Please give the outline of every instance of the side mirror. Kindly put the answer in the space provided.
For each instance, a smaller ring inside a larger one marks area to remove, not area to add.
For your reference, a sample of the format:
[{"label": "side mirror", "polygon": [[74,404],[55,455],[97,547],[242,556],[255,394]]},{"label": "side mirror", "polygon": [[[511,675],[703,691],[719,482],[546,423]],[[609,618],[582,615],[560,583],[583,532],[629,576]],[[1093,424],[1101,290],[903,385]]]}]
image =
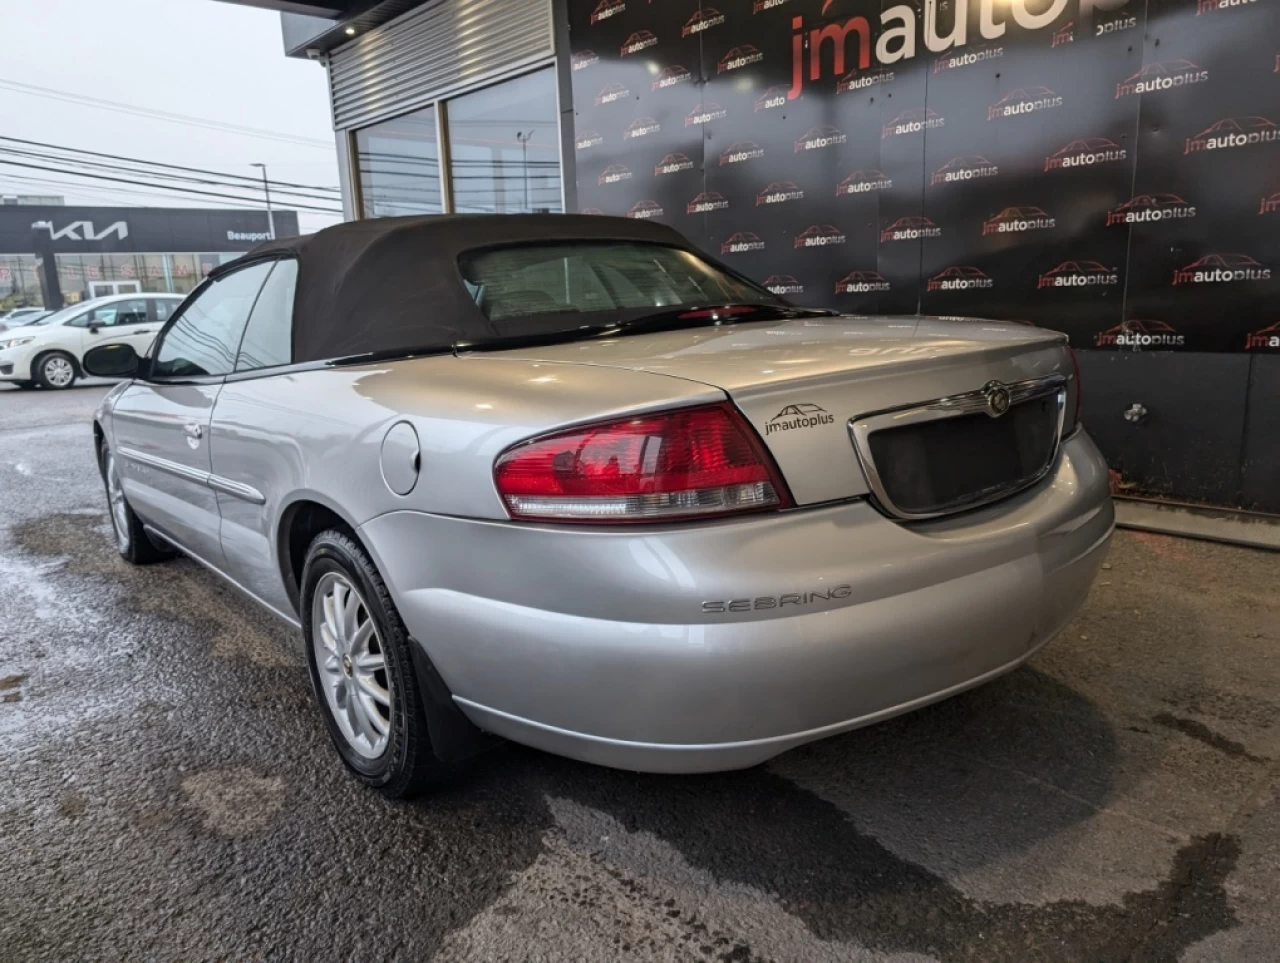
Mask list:
[{"label": "side mirror", "polygon": [[88,326],[88,330],[90,334],[97,334],[100,330],[100,326],[95,323],[90,323]]},{"label": "side mirror", "polygon": [[89,374],[96,377],[111,378],[130,378],[139,376],[142,363],[133,346],[126,343],[118,343],[95,347],[86,352],[82,360],[82,368]]}]

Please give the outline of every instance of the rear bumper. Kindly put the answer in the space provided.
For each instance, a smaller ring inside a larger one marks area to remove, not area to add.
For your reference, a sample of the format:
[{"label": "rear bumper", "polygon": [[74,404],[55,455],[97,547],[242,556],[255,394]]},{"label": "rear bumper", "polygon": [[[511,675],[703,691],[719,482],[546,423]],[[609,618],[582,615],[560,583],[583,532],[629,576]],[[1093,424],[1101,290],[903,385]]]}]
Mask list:
[{"label": "rear bumper", "polygon": [[[411,632],[420,641],[466,715],[485,730],[559,754],[616,767],[671,773],[748,767],[805,742],[889,717],[980,684],[1021,664],[1060,629],[1083,602],[1110,540],[1113,520],[1105,463],[1083,432],[1065,443],[1054,472],[1032,490],[978,512],[909,527],[890,521],[865,502],[694,526],[638,530],[581,530],[464,520],[404,512],[382,516],[361,528]],[[749,600],[745,611],[706,612],[703,602]]]}]

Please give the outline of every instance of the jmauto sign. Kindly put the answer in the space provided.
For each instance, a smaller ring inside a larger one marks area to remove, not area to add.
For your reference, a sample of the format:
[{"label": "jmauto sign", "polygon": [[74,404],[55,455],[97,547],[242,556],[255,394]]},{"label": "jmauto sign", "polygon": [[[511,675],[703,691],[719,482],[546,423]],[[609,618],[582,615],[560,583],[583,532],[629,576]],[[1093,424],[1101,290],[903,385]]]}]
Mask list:
[{"label": "jmauto sign", "polygon": [[1109,350],[1280,352],[1280,0],[757,0],[569,1],[579,208],[668,221],[708,251],[794,300],[856,312],[923,313],[1025,319],[1067,331],[1076,346]]}]

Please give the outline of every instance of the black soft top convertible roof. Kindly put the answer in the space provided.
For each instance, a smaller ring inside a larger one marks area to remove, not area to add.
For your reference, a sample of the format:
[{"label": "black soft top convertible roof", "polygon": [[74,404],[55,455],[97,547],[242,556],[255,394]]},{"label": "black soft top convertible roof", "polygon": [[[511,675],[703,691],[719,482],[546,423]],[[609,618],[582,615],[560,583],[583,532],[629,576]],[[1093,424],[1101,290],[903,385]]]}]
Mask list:
[{"label": "black soft top convertible roof", "polygon": [[498,215],[475,214],[382,218],[341,223],[313,234],[264,242],[242,257],[211,272],[212,278],[257,259],[286,256],[298,259],[298,273],[293,322],[293,362],[298,363],[376,353],[445,349],[457,343],[489,339],[498,334],[472,298],[460,275],[457,257],[468,250],[510,244],[582,240],[629,240],[658,243],[694,250],[676,230],[653,222],[616,217],[554,214]]}]

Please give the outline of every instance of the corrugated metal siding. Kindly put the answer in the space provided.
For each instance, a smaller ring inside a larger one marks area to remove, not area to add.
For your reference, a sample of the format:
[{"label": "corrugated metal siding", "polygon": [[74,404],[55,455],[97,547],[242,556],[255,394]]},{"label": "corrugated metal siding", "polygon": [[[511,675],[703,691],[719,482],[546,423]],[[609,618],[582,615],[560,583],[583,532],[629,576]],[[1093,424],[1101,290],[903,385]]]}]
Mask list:
[{"label": "corrugated metal siding", "polygon": [[481,84],[495,76],[549,60],[554,55],[551,0],[437,0],[412,11],[334,51],[329,62],[335,129],[357,129],[424,106],[439,98]]}]

